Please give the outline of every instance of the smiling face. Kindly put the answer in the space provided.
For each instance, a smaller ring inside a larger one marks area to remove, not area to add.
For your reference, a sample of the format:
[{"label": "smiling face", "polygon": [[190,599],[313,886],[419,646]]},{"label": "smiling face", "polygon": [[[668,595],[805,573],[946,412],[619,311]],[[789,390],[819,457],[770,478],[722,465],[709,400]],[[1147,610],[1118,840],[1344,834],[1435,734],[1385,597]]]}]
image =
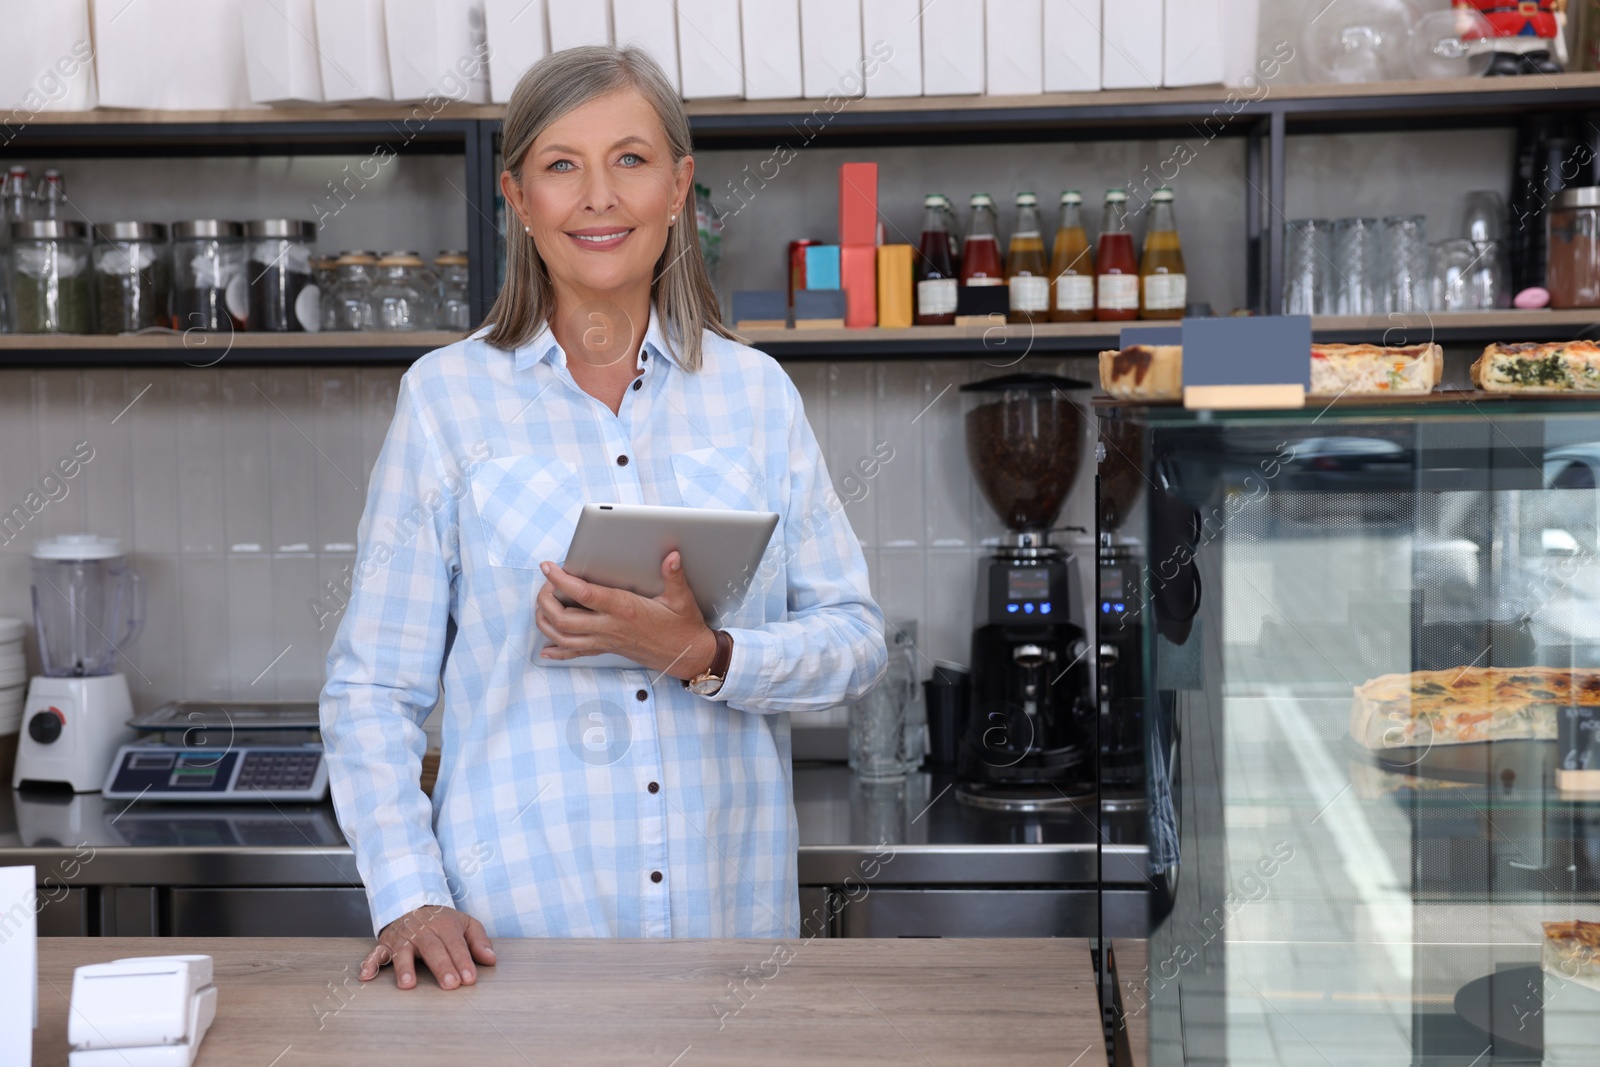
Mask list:
[{"label": "smiling face", "polygon": [[693,158],[685,157],[674,166],[665,130],[646,97],[628,87],[591,100],[551,123],[536,139],[523,160],[520,185],[507,171],[501,178],[506,200],[530,233],[555,287],[558,303],[608,296],[627,305],[642,285],[647,298],[655,266],[665,246],[672,217],[681,215],[693,174]]}]

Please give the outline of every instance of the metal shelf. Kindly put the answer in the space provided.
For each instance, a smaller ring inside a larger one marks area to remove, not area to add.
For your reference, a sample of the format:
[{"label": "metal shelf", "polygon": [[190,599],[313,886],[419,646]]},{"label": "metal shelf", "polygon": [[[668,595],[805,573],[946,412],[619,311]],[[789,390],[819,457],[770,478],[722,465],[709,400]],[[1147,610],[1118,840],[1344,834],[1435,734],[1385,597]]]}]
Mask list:
[{"label": "metal shelf", "polygon": [[460,340],[461,333],[433,331],[410,334],[302,333],[207,333],[192,331],[181,333],[104,336],[88,335],[0,335],[0,367],[219,367],[285,365],[408,365],[427,352]]}]

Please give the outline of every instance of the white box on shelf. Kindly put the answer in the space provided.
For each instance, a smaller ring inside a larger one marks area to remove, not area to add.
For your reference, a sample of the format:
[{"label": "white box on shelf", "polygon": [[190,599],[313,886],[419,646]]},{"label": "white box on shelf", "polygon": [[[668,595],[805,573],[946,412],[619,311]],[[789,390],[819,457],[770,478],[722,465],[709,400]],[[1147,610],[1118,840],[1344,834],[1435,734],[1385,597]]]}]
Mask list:
[{"label": "white box on shelf", "polygon": [[488,53],[482,0],[385,0],[385,19],[391,80],[395,100],[426,100],[433,97],[468,103],[489,102]]},{"label": "white box on shelf", "polygon": [[98,106],[89,7],[86,0],[61,0],[43,5],[35,0],[0,0],[0,23],[7,31],[0,39],[0,97],[13,112],[12,124],[34,112],[56,110],[88,110]]},{"label": "white box on shelf", "polygon": [[246,76],[242,0],[140,0],[132,4],[97,3],[92,8],[100,106],[167,110],[252,108]]},{"label": "white box on shelf", "polygon": [[1222,82],[1225,56],[1222,44],[1223,18],[1223,0],[1165,0],[1164,43],[1163,85],[1173,87],[1218,84]]},{"label": "white box on shelf", "polygon": [[1143,89],[1160,87],[1163,62],[1164,0],[1104,0],[1102,7],[1102,62],[1101,86],[1105,89]]},{"label": "white box on shelf", "polygon": [[742,59],[746,99],[792,99],[801,97],[802,86],[800,48],[799,0],[741,0],[742,26]]},{"label": "white box on shelf", "polygon": [[982,94],[985,86],[984,19],[983,0],[939,0],[923,8],[921,20],[924,96]]},{"label": "white box on shelf", "polygon": [[1041,0],[986,0],[986,92],[990,95],[1025,95],[1043,93],[1043,46],[1042,41],[1043,9]]},{"label": "white box on shelf", "polygon": [[831,96],[860,97],[864,91],[861,0],[801,0],[802,78],[804,96],[815,100]]},{"label": "white box on shelf", "polygon": [[1044,0],[1043,19],[1043,40],[1044,92],[1098,91],[1101,87],[1101,0]]},{"label": "white box on shelf", "polygon": [[248,83],[251,99],[257,103],[320,103],[323,97],[320,61],[316,46],[316,31],[313,0],[246,0],[243,14]]},{"label": "white box on shelf", "polygon": [[866,78],[866,95],[870,97],[909,97],[922,95],[922,63],[920,18],[923,0],[862,0],[862,40],[868,54],[880,58]]},{"label": "white box on shelf", "polygon": [[390,73],[383,0],[314,0],[324,102],[386,101],[394,99]]},{"label": "white box on shelf", "polygon": [[491,51],[489,67],[491,101],[506,104],[525,71],[549,52],[544,0],[485,0],[485,20],[487,41]]},{"label": "white box on shelf", "polygon": [[618,47],[630,46],[639,48],[653,57],[661,67],[675,91],[681,92],[678,47],[678,29],[674,0],[613,0],[613,35]]},{"label": "white box on shelf", "polygon": [[678,31],[681,89],[684,99],[743,97],[744,79],[741,55],[739,0],[678,0]]},{"label": "white box on shelf", "polygon": [[1294,54],[1286,42],[1275,47],[1272,59],[1262,59],[1259,53],[1260,0],[1221,0],[1221,31],[1222,77],[1224,84],[1234,88],[1243,85],[1255,86],[1263,80],[1271,80],[1281,68],[1283,56]]},{"label": "white box on shelf", "polygon": [[584,45],[611,45],[613,38],[613,31],[610,5],[601,0],[556,0],[547,9],[550,49],[553,52]]},{"label": "white box on shelf", "polygon": [[32,1062],[33,1036],[37,1023],[37,911],[36,869],[32,866],[0,867],[0,916],[4,916],[4,935],[0,937],[0,1064],[28,1064]]}]

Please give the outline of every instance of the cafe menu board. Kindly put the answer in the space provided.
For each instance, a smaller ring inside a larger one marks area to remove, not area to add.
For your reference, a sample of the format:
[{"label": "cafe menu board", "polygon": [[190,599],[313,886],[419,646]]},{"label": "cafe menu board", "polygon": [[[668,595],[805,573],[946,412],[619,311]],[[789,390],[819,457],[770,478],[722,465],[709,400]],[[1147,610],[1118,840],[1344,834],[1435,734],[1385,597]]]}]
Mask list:
[{"label": "cafe menu board", "polygon": [[1580,792],[1600,794],[1600,708],[1569,706],[1559,709],[1557,731],[1559,757],[1556,773],[1556,787],[1563,792]]}]

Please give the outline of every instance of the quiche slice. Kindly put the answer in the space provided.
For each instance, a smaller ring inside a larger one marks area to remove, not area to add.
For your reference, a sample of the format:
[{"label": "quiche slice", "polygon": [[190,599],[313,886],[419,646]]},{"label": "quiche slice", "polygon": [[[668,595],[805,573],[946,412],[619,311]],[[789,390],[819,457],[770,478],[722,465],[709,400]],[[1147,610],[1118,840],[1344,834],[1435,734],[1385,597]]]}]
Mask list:
[{"label": "quiche slice", "polygon": [[1567,342],[1544,343],[1489,344],[1470,370],[1472,382],[1479,388],[1487,392],[1554,393],[1585,391],[1600,391],[1600,345],[1587,339]]},{"label": "quiche slice", "polygon": [[1556,740],[1558,708],[1569,705],[1600,707],[1600,671],[1539,667],[1505,668],[1492,667],[1425,671],[1380,676],[1355,689],[1349,730],[1354,741],[1374,751],[1506,740]]},{"label": "quiche slice", "polygon": [[1442,380],[1443,360],[1442,348],[1437,344],[1426,344],[1390,347],[1366,344],[1313,344],[1311,354],[1311,396],[1355,395],[1360,396],[1426,394]]},{"label": "quiche slice", "polygon": [[1546,973],[1600,991],[1600,923],[1573,920],[1562,922],[1546,922],[1541,924],[1544,934],[1540,968]]}]

